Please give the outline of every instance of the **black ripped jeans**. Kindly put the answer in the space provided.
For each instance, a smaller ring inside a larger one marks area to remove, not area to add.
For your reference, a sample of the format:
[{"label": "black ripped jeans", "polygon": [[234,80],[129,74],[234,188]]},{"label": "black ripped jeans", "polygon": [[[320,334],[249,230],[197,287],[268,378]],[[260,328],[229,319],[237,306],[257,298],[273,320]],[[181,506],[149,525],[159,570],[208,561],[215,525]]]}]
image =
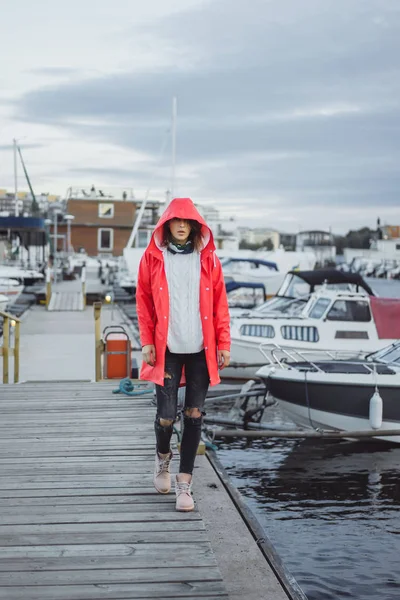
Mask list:
[{"label": "black ripped jeans", "polygon": [[[184,409],[197,408],[204,415],[204,404],[210,381],[204,349],[200,353],[188,354],[174,354],[167,349],[165,357],[165,373],[164,386],[156,385],[157,411],[155,423],[155,428],[157,451],[162,454],[167,454],[170,450],[170,442],[173,431],[173,424],[166,426],[160,425],[160,419],[168,420],[175,422],[177,416],[178,392],[183,367],[185,367],[186,389]],[[184,429],[181,442],[180,463],[179,473],[192,474],[196,455],[201,435],[202,418],[189,417],[184,412]]]}]

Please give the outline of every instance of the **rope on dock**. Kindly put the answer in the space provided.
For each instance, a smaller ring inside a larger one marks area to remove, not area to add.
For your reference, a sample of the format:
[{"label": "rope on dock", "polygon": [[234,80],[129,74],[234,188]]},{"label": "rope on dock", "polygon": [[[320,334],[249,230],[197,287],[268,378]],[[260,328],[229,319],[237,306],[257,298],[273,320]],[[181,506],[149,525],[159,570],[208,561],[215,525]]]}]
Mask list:
[{"label": "rope on dock", "polygon": [[[148,387],[144,388],[140,386],[135,386],[129,378],[125,378],[120,381],[118,388],[113,390],[112,393],[115,394],[122,393],[128,396],[134,397],[137,396],[142,396],[149,393]],[[135,387],[140,387],[140,389],[135,391]]]}]

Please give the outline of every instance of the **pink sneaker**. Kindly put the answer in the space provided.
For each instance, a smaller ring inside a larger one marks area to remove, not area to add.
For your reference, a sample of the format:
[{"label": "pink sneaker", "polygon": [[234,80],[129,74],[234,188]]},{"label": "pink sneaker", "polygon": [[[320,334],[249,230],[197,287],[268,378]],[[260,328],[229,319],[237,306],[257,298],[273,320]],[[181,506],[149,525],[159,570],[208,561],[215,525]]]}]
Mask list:
[{"label": "pink sneaker", "polygon": [[173,455],[171,451],[165,458],[160,458],[156,450],[155,462],[155,466],[153,482],[155,487],[158,493],[165,494],[170,493],[171,485],[170,463]]},{"label": "pink sneaker", "polygon": [[191,483],[183,482],[179,482],[176,477],[175,482],[176,504],[176,510],[182,512],[189,512],[194,510],[194,503],[191,492]]}]

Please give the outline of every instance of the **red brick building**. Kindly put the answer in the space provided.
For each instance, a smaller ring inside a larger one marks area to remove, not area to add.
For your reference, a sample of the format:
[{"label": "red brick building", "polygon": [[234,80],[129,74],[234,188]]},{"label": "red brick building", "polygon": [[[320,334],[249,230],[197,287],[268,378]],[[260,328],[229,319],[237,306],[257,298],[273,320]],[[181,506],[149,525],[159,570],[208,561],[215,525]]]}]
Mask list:
[{"label": "red brick building", "polygon": [[[89,256],[106,255],[121,256],[128,241],[133,227],[136,213],[136,202],[130,199],[122,200],[116,200],[109,198],[71,198],[67,200],[66,213],[75,217],[70,223],[71,235],[71,244],[74,251],[79,252],[82,248]],[[67,250],[67,224],[60,219],[58,226],[58,251]]]}]

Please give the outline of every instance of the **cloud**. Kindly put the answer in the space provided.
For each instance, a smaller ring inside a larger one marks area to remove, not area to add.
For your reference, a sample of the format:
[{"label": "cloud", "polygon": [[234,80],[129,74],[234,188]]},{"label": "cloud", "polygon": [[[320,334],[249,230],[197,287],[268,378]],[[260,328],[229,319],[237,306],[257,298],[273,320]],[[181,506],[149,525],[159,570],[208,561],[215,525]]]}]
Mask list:
[{"label": "cloud", "polygon": [[[233,199],[271,206],[278,197],[282,208],[298,212],[324,205],[327,217],[340,207],[383,205],[395,208],[398,203],[400,147],[399,59],[400,53],[400,7],[397,0],[367,0],[357,3],[346,0],[251,0],[221,0],[156,20],[138,28],[129,28],[122,34],[152,41],[161,56],[164,50],[172,63],[145,70],[137,68],[37,88],[22,96],[14,108],[20,120],[63,128],[76,137],[106,143],[141,152],[149,157],[148,168],[134,170],[143,182],[153,168],[158,183],[168,185],[167,156],[159,160],[160,147],[169,128],[171,97],[178,96],[178,173],[181,185],[204,198],[219,197],[227,206]],[[113,167],[106,175],[114,178],[128,174]],[[94,174],[93,167],[87,167],[86,174]],[[49,74],[56,75],[58,70],[48,69]]]},{"label": "cloud", "polygon": [[36,68],[27,70],[27,72],[34,75],[43,76],[47,76],[52,78],[55,77],[68,77],[74,75],[78,75],[82,73],[79,69],[64,67],[42,67],[40,68]]}]

